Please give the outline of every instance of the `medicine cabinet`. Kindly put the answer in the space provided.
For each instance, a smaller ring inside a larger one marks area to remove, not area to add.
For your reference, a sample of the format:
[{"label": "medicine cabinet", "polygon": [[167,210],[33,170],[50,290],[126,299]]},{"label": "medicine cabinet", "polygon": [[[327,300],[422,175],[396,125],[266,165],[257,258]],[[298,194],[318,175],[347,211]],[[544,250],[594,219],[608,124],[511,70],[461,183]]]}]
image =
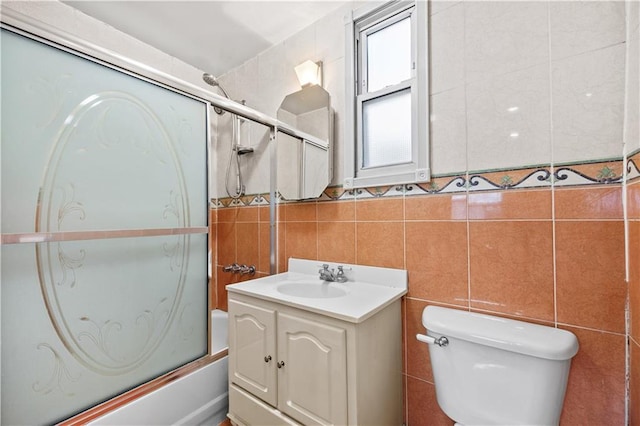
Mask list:
[{"label": "medicine cabinet", "polygon": [[295,200],[315,198],[319,197],[331,181],[333,170],[332,144],[333,128],[333,112],[330,105],[330,94],[318,85],[312,85],[304,88],[285,97],[277,112],[277,119],[281,122],[306,134],[305,138],[295,137],[289,134],[285,126],[279,128],[277,134],[277,174],[278,190],[285,200]]}]

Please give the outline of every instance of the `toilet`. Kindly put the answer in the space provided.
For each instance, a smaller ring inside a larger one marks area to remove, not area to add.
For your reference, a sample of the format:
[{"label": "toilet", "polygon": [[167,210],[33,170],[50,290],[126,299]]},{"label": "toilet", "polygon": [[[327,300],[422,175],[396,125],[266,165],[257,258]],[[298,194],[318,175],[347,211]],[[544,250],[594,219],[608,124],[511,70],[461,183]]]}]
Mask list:
[{"label": "toilet", "polygon": [[428,344],[438,404],[449,417],[460,425],[558,425],[560,417],[572,358],[578,351],[577,337],[571,332],[550,327],[487,315],[427,305],[423,312],[422,322],[427,331],[427,335],[417,334],[417,340]]}]

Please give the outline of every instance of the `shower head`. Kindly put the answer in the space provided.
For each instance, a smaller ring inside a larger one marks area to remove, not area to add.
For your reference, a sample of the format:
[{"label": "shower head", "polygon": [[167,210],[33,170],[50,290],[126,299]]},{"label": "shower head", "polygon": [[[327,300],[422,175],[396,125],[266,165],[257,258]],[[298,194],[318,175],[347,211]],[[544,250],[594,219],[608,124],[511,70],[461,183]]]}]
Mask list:
[{"label": "shower head", "polygon": [[[211,86],[216,87],[217,86],[227,99],[231,99],[230,98],[224,89],[220,84],[216,77],[209,73],[204,73],[202,77],[203,81]],[[218,115],[222,115],[225,111],[222,109],[218,107],[214,106],[214,110]]]},{"label": "shower head", "polygon": [[204,82],[214,87],[219,86],[219,82],[217,80],[213,75],[208,73],[204,73],[202,77]]},{"label": "shower head", "polygon": [[202,77],[204,82],[214,87],[218,87],[227,99],[231,99],[230,98],[224,89],[220,84],[216,77],[215,78],[212,74],[206,73],[204,73]]}]

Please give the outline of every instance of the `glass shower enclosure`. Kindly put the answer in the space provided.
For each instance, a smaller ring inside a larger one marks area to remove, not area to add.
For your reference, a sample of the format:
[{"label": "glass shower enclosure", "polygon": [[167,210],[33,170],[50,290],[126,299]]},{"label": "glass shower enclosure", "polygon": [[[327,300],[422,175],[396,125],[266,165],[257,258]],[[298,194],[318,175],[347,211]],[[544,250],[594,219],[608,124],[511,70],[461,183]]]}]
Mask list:
[{"label": "glass shower enclosure", "polygon": [[2,424],[41,424],[59,421],[207,354],[208,336],[207,243],[207,172],[208,104],[202,100],[11,28],[3,28],[0,40],[2,44],[1,83],[1,324]]}]

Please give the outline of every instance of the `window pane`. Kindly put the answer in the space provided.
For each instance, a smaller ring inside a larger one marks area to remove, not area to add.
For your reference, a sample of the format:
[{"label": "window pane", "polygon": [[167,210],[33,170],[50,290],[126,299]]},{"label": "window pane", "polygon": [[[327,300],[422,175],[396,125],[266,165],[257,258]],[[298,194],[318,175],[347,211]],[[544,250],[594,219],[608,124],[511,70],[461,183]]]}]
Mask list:
[{"label": "window pane", "polygon": [[406,89],[402,91],[368,101],[363,103],[363,162],[362,167],[374,167],[402,163],[411,162],[411,89]]},{"label": "window pane", "polygon": [[367,87],[369,93],[411,78],[411,67],[412,63],[411,50],[411,27],[410,18],[408,17],[396,23],[367,36],[367,72],[368,76]]}]

